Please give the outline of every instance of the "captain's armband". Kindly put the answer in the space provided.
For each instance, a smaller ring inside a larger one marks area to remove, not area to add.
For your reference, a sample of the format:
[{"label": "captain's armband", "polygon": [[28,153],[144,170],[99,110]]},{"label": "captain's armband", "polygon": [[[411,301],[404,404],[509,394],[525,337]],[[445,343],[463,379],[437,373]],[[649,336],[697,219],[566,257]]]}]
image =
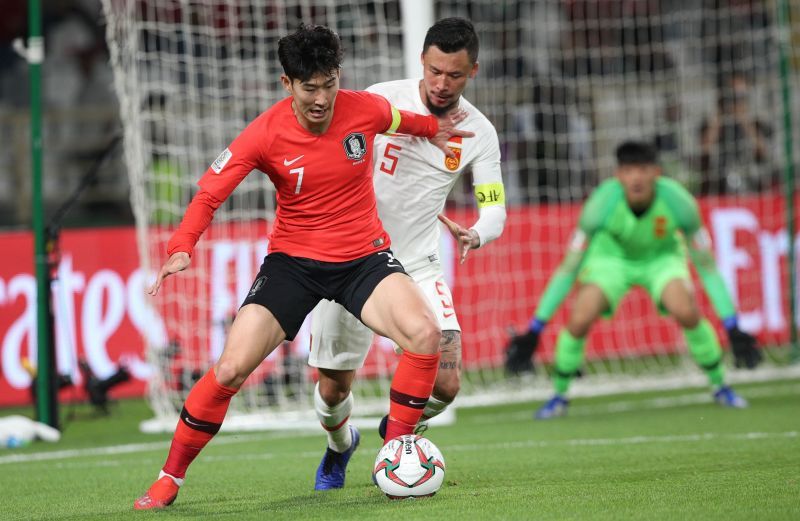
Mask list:
[{"label": "captain's armband", "polygon": [[402,118],[399,110],[395,106],[391,105],[392,120],[390,126],[384,133],[384,135],[394,135],[397,131],[400,125]]},{"label": "captain's armband", "polygon": [[489,206],[505,206],[505,196],[503,182],[492,183],[478,184],[474,186],[474,192],[478,208],[483,208]]}]

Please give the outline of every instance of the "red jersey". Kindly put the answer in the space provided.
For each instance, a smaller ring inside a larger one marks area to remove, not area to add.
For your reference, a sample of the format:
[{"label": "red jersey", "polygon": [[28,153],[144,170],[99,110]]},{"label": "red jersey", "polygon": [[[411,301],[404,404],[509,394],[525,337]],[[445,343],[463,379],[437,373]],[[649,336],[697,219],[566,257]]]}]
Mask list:
[{"label": "red jersey", "polygon": [[[276,218],[270,238],[269,252],[281,252],[294,256],[332,262],[349,261],[389,247],[390,240],[378,217],[372,179],[372,145],[374,136],[389,129],[392,123],[392,108],[385,98],[365,92],[340,90],[335,100],[331,125],[322,135],[313,134],[300,125],[293,111],[291,97],[282,100],[256,118],[212,164],[197,184],[217,201],[224,201],[241,181],[255,168],[266,173],[276,188],[277,198]],[[179,241],[171,241],[170,253],[186,250],[171,244]],[[185,218],[180,228],[193,225]]]}]

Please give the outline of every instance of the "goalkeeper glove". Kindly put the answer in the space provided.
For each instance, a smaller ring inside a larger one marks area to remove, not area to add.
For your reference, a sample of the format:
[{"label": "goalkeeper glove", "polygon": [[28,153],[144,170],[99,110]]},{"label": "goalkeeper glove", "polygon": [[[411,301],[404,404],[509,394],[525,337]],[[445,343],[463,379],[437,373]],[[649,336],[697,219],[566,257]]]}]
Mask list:
[{"label": "goalkeeper glove", "polygon": [[534,366],[532,358],[538,344],[540,334],[546,324],[538,319],[534,319],[529,329],[526,333],[513,336],[509,342],[506,351],[505,367],[507,372],[515,375],[523,372],[534,371]]},{"label": "goalkeeper glove", "polygon": [[737,368],[742,368],[753,369],[761,362],[763,357],[757,346],[756,338],[738,328],[735,317],[725,321],[725,325]]}]

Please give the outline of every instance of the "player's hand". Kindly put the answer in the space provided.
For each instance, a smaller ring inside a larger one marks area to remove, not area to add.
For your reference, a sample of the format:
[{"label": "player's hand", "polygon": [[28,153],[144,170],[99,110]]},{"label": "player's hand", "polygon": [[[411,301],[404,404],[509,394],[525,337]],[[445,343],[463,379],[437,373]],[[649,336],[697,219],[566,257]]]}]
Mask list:
[{"label": "player's hand", "polygon": [[533,355],[538,345],[540,332],[529,331],[521,335],[516,335],[511,338],[507,346],[506,351],[505,368],[508,373],[516,375],[523,372],[534,371]]},{"label": "player's hand", "polygon": [[437,134],[429,139],[430,142],[442,150],[446,156],[452,158],[456,157],[454,152],[447,146],[447,142],[454,136],[467,137],[473,137],[475,133],[456,129],[456,125],[463,121],[467,117],[468,113],[462,109],[457,109],[442,116],[438,117],[439,128]]},{"label": "player's hand", "polygon": [[186,269],[190,264],[191,260],[189,254],[185,252],[177,252],[172,254],[165,264],[161,268],[156,280],[148,290],[148,294],[153,296],[157,294],[162,282],[169,276],[173,274]]},{"label": "player's hand", "polygon": [[444,214],[439,214],[438,217],[441,222],[445,224],[453,236],[458,242],[458,250],[460,254],[460,263],[464,262],[470,249],[477,249],[480,245],[480,238],[477,232],[473,229],[469,229],[465,228],[446,217]]},{"label": "player's hand", "polygon": [[742,368],[753,369],[761,362],[763,357],[757,346],[756,339],[751,335],[741,330],[736,326],[727,330],[730,343],[735,360],[735,367]]}]

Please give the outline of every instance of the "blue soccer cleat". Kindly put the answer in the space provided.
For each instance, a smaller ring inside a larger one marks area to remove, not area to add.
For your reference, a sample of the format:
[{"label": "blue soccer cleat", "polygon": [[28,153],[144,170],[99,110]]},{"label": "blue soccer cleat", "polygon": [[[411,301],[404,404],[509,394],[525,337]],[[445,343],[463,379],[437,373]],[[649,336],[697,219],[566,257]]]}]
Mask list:
[{"label": "blue soccer cleat", "polygon": [[358,447],[360,440],[360,433],[356,427],[349,425],[352,438],[352,443],[349,449],[342,453],[339,453],[328,447],[316,473],[315,490],[326,490],[343,488],[345,481],[346,467],[352,455]]},{"label": "blue soccer cleat", "polygon": [[748,402],[743,398],[737,394],[729,386],[723,386],[716,391],[713,396],[715,402],[724,407],[737,408],[748,408]]},{"label": "blue soccer cleat", "polygon": [[385,415],[381,420],[379,425],[378,430],[379,435],[382,440],[385,439],[387,427],[388,419],[388,415]]},{"label": "blue soccer cleat", "polygon": [[560,395],[556,394],[539,409],[535,412],[534,419],[548,419],[566,415],[567,410],[569,403],[569,401]]}]

